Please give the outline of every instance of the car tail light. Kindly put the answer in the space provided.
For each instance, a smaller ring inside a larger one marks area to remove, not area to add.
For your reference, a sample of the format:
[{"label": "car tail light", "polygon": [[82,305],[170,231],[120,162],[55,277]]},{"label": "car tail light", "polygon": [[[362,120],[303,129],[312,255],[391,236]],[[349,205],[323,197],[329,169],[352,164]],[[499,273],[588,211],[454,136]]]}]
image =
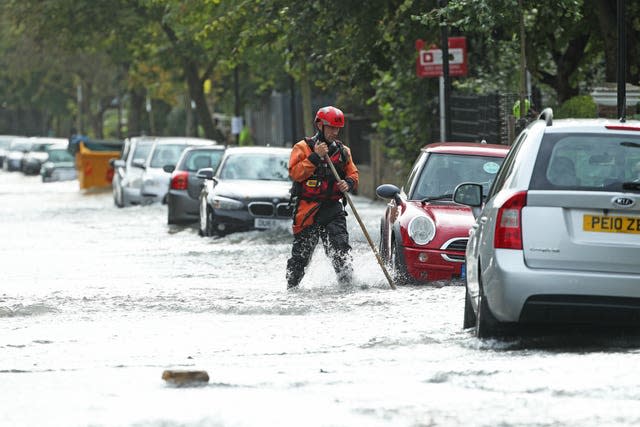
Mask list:
[{"label": "car tail light", "polygon": [[173,174],[171,181],[170,188],[176,190],[186,190],[188,187],[188,180],[189,174],[185,171],[180,171]]},{"label": "car tail light", "polygon": [[527,192],[523,191],[511,195],[498,209],[494,242],[494,248],[511,249],[522,249],[522,208],[526,206]]}]

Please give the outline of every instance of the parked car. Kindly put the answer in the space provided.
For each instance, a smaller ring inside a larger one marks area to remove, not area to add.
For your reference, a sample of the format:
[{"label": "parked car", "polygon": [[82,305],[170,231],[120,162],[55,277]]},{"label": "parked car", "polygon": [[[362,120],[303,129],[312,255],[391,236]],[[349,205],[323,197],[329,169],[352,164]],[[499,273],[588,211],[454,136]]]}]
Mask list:
[{"label": "parked car", "polygon": [[547,323],[640,325],[640,177],[637,170],[640,160],[640,122],[596,119],[553,121],[551,109],[547,109],[518,136],[485,199],[485,189],[477,183],[461,184],[454,193],[454,201],[473,207],[476,219],[466,252],[467,276],[463,327],[474,326],[477,337],[489,337],[517,331],[519,325]]},{"label": "parked car", "polygon": [[141,191],[142,181],[145,165],[155,139],[150,137],[132,137],[125,140],[120,158],[112,160],[112,165],[114,169],[112,184],[113,197],[115,206],[121,208],[127,206],[140,204],[142,201]]},{"label": "parked car", "polygon": [[40,173],[40,169],[42,165],[48,158],[47,148],[55,144],[61,145],[68,144],[68,140],[63,138],[34,137],[32,140],[32,145],[30,151],[25,154],[22,161],[21,168],[22,172],[27,175],[37,175]]},{"label": "parked car", "polygon": [[144,170],[142,178],[141,192],[143,203],[147,203],[160,202],[165,203],[169,188],[171,174],[163,169],[166,166],[175,166],[180,156],[184,150],[190,146],[197,146],[214,145],[215,141],[206,139],[185,137],[156,137],[147,160],[144,166]]},{"label": "parked car", "polygon": [[9,147],[13,139],[18,138],[18,136],[6,135],[0,135],[0,168],[2,168],[4,163],[4,160],[9,150]]},{"label": "parked car", "polygon": [[46,148],[47,159],[42,165],[40,169],[40,174],[43,182],[72,180],[77,178],[77,173],[75,165],[75,160],[73,156],[68,150],[68,143],[65,139],[64,143],[52,145]]},{"label": "parked car", "polygon": [[201,236],[224,235],[232,232],[256,229],[291,228],[291,209],[289,205],[291,182],[288,172],[288,163],[291,152],[291,148],[261,147],[233,147],[226,150],[220,165],[215,173],[212,168],[201,169],[196,176],[206,179],[200,195],[199,230]]},{"label": "parked car", "polygon": [[24,157],[31,149],[33,142],[32,138],[24,137],[17,137],[12,140],[7,151],[6,156],[3,162],[3,169],[7,171],[20,171],[22,167],[22,162]]},{"label": "parked car", "polygon": [[389,265],[398,283],[416,284],[440,281],[462,280],[465,276],[464,256],[468,238],[468,231],[474,220],[471,209],[453,203],[453,192],[457,185],[463,182],[481,182],[488,189],[510,147],[501,145],[472,143],[432,143],[424,147],[416,161],[403,188],[388,184],[379,186],[376,191],[378,196],[390,200],[381,222],[379,249],[382,257]]},{"label": "parked car", "polygon": [[196,176],[198,170],[205,168],[211,168],[214,172],[220,163],[225,149],[221,144],[213,146],[191,147],[184,150],[175,167],[171,166],[166,167],[165,171],[171,173],[170,185],[167,198],[168,216],[168,224],[178,224],[193,223],[199,221],[199,197],[204,181]]}]

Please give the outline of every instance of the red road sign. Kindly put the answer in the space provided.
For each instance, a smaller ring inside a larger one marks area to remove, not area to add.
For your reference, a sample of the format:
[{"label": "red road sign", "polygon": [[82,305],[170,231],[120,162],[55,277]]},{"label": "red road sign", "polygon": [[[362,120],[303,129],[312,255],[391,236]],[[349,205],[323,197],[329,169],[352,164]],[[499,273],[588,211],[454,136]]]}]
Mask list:
[{"label": "red road sign", "polygon": [[[416,48],[418,51],[418,57],[416,61],[416,73],[418,77],[439,77],[443,75],[442,66],[442,50],[433,45],[428,49],[424,50],[424,42],[420,39],[416,41]],[[467,63],[466,37],[451,37],[448,39],[449,61],[449,72],[450,76],[466,76],[468,72]]]}]

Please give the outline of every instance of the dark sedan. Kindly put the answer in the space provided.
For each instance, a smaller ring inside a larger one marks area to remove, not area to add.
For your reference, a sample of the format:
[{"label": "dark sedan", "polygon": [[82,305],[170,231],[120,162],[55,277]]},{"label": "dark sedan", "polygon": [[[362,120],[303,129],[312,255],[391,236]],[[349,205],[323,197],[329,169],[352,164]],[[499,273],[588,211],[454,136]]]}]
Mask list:
[{"label": "dark sedan", "polygon": [[200,196],[200,232],[201,236],[224,235],[231,232],[258,229],[291,228],[291,210],[289,205],[291,182],[288,172],[288,165],[291,149],[271,147],[235,147],[227,149],[220,165],[215,173],[211,168],[200,169],[198,176],[206,180]]},{"label": "dark sedan", "polygon": [[172,172],[167,199],[168,211],[168,224],[180,224],[193,223],[199,221],[199,197],[204,181],[196,176],[197,170],[205,168],[216,170],[222,158],[225,148],[221,146],[200,146],[187,148],[182,154],[175,167],[171,166],[165,167],[165,172]]}]

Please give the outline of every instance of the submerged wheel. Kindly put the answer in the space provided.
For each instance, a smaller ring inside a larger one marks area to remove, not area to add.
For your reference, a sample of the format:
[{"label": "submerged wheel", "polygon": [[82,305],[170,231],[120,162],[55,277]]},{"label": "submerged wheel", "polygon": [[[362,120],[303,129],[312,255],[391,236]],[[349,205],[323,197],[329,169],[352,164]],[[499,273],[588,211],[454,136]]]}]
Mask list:
[{"label": "submerged wheel", "polygon": [[199,217],[199,235],[203,237],[210,237],[214,235],[213,212],[211,208],[207,203],[205,198],[201,198],[200,202]]},{"label": "submerged wheel", "polygon": [[123,198],[122,189],[119,185],[114,188],[114,203],[116,207],[120,208],[124,207],[124,202]]},{"label": "submerged wheel", "polygon": [[473,309],[472,303],[471,302],[471,298],[468,292],[468,288],[469,287],[465,286],[465,299],[464,312],[463,325],[463,329],[467,329],[475,326],[476,322],[476,315]]},{"label": "submerged wheel", "polygon": [[389,256],[389,267],[391,271],[391,275],[396,283],[400,285],[404,285],[412,283],[405,267],[402,262],[403,257],[399,256],[398,251],[398,245],[396,244],[394,236],[391,236],[391,248]]},{"label": "submerged wheel", "polygon": [[479,338],[490,338],[501,337],[507,335],[507,325],[497,320],[489,308],[487,300],[485,296],[480,272],[478,275],[479,287],[478,308],[475,325],[475,335]]}]

